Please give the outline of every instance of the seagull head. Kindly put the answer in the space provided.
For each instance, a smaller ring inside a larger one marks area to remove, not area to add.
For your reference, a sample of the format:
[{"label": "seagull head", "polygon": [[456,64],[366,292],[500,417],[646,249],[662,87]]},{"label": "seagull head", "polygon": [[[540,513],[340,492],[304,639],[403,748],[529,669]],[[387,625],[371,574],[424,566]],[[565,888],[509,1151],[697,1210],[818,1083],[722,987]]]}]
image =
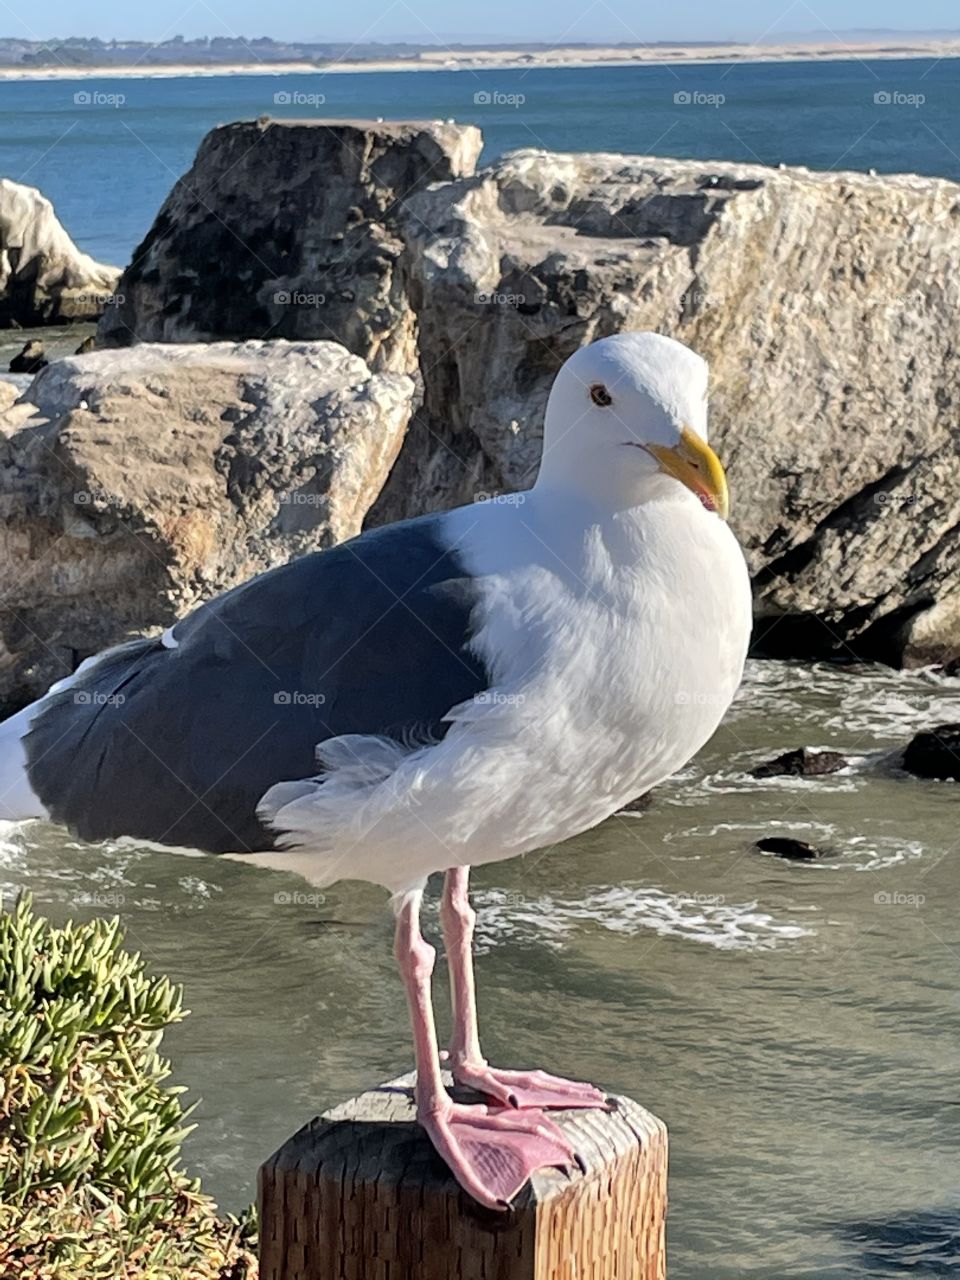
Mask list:
[{"label": "seagull head", "polygon": [[653,332],[631,332],[604,338],[575,352],[561,367],[550,393],[545,417],[543,455],[538,483],[625,505],[635,505],[653,497],[679,494],[678,485],[693,493],[707,509],[726,519],[728,512],[728,490],[723,468],[707,441],[707,397],[708,367],[705,361],[681,342]]}]

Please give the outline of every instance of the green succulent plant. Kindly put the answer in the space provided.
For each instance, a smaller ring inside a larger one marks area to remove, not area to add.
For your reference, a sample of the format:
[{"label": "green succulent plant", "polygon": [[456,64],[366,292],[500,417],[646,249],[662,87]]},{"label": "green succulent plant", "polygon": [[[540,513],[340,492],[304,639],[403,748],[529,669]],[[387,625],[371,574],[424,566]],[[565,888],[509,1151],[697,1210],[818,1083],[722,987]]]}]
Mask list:
[{"label": "green succulent plant", "polygon": [[35,913],[29,898],[22,898],[11,912],[0,913],[0,1276],[23,1276],[35,1280],[239,1280],[255,1276],[252,1217],[219,1219],[215,1204],[180,1167],[180,1143],[191,1129],[181,1099],[182,1089],[167,1083],[171,1066],[159,1053],[164,1028],[184,1018],[181,990],[164,977],[150,977],[139,954],[126,951],[118,918],[55,927]]}]

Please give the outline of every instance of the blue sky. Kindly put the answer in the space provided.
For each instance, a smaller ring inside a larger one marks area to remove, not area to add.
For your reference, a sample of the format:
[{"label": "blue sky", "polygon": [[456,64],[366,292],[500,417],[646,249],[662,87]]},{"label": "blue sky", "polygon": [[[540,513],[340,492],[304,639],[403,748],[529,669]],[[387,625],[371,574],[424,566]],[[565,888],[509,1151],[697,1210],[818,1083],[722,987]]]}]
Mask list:
[{"label": "blue sky", "polygon": [[664,6],[617,0],[486,0],[478,6],[450,0],[353,0],[348,4],[311,5],[295,0],[158,0],[132,5],[129,0],[45,0],[37,6],[22,0],[5,0],[0,6],[0,34],[36,38],[73,34],[160,40],[176,35],[267,35],[276,38],[347,40],[389,39],[478,41],[521,38],[554,42],[566,40],[750,39],[783,37],[803,33],[885,28],[906,31],[960,29],[960,15],[955,0],[926,0],[908,5],[901,0],[789,0],[676,0]]}]

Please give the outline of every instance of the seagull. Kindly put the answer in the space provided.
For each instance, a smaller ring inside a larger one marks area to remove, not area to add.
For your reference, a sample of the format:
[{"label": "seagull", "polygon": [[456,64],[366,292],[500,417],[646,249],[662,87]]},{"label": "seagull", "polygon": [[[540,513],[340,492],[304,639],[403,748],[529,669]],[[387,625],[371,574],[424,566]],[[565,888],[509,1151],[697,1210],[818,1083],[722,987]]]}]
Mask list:
[{"label": "seagull", "polygon": [[[0,728],[0,817],[52,820],[89,842],[125,836],[298,874],[317,887],[342,879],[371,881],[390,890],[396,915],[395,954],[408,998],[417,1071],[414,1095],[418,1120],[461,1186],[484,1206],[504,1208],[539,1167],[569,1168],[577,1155],[549,1111],[610,1105],[598,1087],[539,1071],[497,1069],[482,1055],[476,1011],[468,869],[557,844],[596,825],[683,766],[713,734],[740,683],[751,625],[750,587],[743,555],[727,523],[728,493],[723,467],[707,442],[708,365],[681,342],[653,333],[631,331],[577,349],[558,371],[546,407],[541,467],[532,489],[385,526],[261,574],[199,607],[158,637],[132,640],[95,656]],[[461,1103],[445,1088],[431,998],[435,951],[420,932],[423,891],[432,873],[444,873],[440,915],[454,1004],[448,1063],[455,1082],[478,1092],[486,1101]]]}]

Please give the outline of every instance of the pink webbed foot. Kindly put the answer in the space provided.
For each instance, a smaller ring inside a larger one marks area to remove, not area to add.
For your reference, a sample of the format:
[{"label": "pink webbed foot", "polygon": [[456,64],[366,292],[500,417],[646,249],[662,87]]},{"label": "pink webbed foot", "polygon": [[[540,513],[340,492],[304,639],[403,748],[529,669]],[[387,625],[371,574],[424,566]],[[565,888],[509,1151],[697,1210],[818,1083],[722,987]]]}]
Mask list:
[{"label": "pink webbed foot", "polygon": [[460,1185],[475,1199],[490,1208],[504,1210],[536,1169],[553,1166],[569,1172],[572,1165],[581,1163],[568,1140],[557,1126],[540,1113],[531,1111],[520,1114],[512,1110],[451,1103],[435,1112],[421,1113],[418,1118],[439,1153]]},{"label": "pink webbed foot", "polygon": [[552,1075],[541,1070],[513,1071],[493,1068],[483,1062],[458,1064],[452,1071],[457,1084],[468,1086],[507,1107],[522,1109],[597,1109],[612,1110],[614,1106],[604,1093],[590,1084],[572,1081]]}]

